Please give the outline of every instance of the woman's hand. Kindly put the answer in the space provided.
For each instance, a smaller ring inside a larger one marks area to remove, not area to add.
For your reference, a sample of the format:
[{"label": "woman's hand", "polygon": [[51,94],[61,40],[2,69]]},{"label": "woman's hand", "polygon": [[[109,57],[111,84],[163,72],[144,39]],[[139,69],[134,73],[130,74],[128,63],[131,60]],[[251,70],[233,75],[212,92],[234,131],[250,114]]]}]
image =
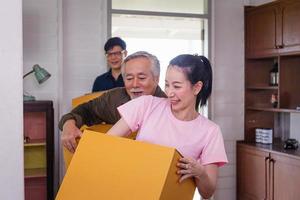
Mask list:
[{"label": "woman's hand", "polygon": [[215,190],[217,182],[218,171],[218,167],[216,164],[212,164],[202,165],[194,159],[192,158],[181,158],[177,164],[177,165],[179,169],[177,172],[181,176],[179,182],[181,182],[188,178],[193,177],[197,186],[198,190],[202,197],[206,199],[210,198],[213,194]]},{"label": "woman's hand", "polygon": [[177,162],[177,166],[179,167],[179,170],[176,172],[181,175],[179,182],[181,182],[188,178],[193,177],[200,178],[203,174],[205,169],[204,168],[201,164],[194,159],[192,158],[180,158],[178,164]]}]

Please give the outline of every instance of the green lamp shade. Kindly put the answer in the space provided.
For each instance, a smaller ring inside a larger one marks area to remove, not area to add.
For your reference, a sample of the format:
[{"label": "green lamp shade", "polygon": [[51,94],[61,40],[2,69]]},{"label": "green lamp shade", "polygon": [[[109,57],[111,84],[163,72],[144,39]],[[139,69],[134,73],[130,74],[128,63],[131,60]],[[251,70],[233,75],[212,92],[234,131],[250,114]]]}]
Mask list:
[{"label": "green lamp shade", "polygon": [[[33,67],[33,68],[30,72],[26,73],[23,77],[23,79],[27,76],[32,73],[34,73],[35,77],[39,84],[41,84],[47,80],[51,75],[51,74],[37,64],[36,63]],[[31,95],[25,94],[23,94],[23,100],[26,101],[34,101],[35,99],[35,97]]]},{"label": "green lamp shade", "polygon": [[43,68],[42,68],[38,65],[37,64],[33,66],[33,68],[34,74],[39,84],[41,84],[47,80],[51,75]]}]

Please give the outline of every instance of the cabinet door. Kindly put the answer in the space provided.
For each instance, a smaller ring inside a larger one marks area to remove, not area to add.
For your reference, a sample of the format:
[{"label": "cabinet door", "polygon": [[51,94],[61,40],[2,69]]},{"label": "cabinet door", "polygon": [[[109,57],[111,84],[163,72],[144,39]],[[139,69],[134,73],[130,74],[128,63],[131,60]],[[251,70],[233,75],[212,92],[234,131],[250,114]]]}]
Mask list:
[{"label": "cabinet door", "polygon": [[238,200],[261,200],[266,199],[268,191],[267,186],[269,178],[269,160],[268,162],[269,155],[268,153],[250,148],[238,144],[237,149],[237,172]]},{"label": "cabinet door", "polygon": [[273,176],[273,180],[271,184],[271,195],[273,200],[292,200],[299,199],[300,195],[300,189],[299,191],[300,181],[300,159],[295,158],[291,158],[283,155],[271,154],[272,159],[270,163]]},{"label": "cabinet door", "polygon": [[246,35],[247,39],[246,44],[246,51],[247,57],[255,57],[260,56],[271,55],[277,53],[278,49],[276,47],[276,15],[278,11],[277,5],[267,6],[250,11],[246,13]]},{"label": "cabinet door", "polygon": [[300,19],[300,1],[290,1],[282,4],[282,24],[281,28],[282,34],[282,45],[280,49],[280,52],[285,53],[285,52],[298,51],[300,50],[300,27],[299,23]]}]

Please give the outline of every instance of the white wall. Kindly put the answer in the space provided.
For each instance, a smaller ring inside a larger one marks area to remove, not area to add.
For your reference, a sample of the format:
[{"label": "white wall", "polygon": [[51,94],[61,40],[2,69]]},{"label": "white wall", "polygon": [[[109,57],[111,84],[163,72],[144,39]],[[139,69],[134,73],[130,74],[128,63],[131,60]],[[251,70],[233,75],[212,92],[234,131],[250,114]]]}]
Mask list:
[{"label": "white wall", "polygon": [[291,113],[290,124],[290,138],[294,138],[298,140],[299,142],[300,140],[300,114],[298,113]]},{"label": "white wall", "polygon": [[54,165],[55,170],[54,183],[56,189],[58,185],[58,175],[59,157],[58,144],[59,140],[57,127],[59,98],[58,94],[59,90],[59,68],[61,67],[59,64],[59,51],[60,53],[59,44],[60,40],[59,13],[59,7],[60,5],[58,0],[23,0],[23,60],[24,73],[25,73],[31,70],[34,64],[38,64],[49,72],[52,76],[47,81],[40,85],[37,82],[33,74],[27,76],[24,80],[24,91],[36,97],[37,100],[52,100],[54,108],[54,118],[55,132],[54,136],[55,144],[55,156]]},{"label": "white wall", "polygon": [[243,139],[244,133],[244,113],[243,109],[244,105],[244,25],[244,0],[233,0],[229,1],[215,0],[213,5],[212,28],[212,60],[214,68],[214,83],[211,101],[212,107],[212,118],[221,128],[225,142],[225,146],[229,162],[230,163],[221,168],[218,181],[217,190],[215,194],[215,199],[219,200],[232,200],[236,199],[236,140],[240,140]]},{"label": "white wall", "polygon": [[71,99],[80,95],[91,92],[93,82],[98,75],[106,71],[106,61],[103,48],[107,38],[107,22],[106,1],[100,0],[90,0],[86,1],[78,0],[63,0],[63,7],[62,17],[63,27],[63,58],[62,103],[62,113],[69,111],[71,107]]},{"label": "white wall", "polygon": [[0,123],[1,127],[0,142],[0,199],[7,200],[22,200],[24,193],[23,153],[23,117],[22,82],[22,11],[22,0],[12,0],[8,1],[4,0],[0,0],[0,23],[1,27],[0,36],[0,64],[1,68],[0,79],[0,92],[1,96],[0,113]]},{"label": "white wall", "polygon": [[78,96],[91,92],[92,84],[96,76],[106,71],[106,65],[103,47],[106,40],[107,18],[106,5],[106,1],[100,0],[89,0],[85,1],[77,0],[23,0],[23,7],[24,67],[24,73],[30,71],[33,65],[37,63],[49,71],[52,75],[50,79],[41,85],[38,85],[34,77],[27,77],[24,81],[24,90],[37,98],[37,100],[50,100],[54,101],[55,129],[55,183],[58,184],[59,175],[63,177],[63,158],[61,152],[59,140],[59,131],[57,127],[58,121],[60,117],[71,109],[71,99]]},{"label": "white wall", "polygon": [[58,73],[58,1],[56,0],[48,1],[50,0],[23,0],[23,34],[24,66],[24,73],[30,71],[34,64],[40,64],[40,66],[45,68],[52,76],[44,84],[39,85],[32,74],[24,79],[24,90],[37,97],[37,100],[53,100],[55,104],[57,102],[58,80],[57,71]]},{"label": "white wall", "polygon": [[[104,45],[107,39],[107,9],[106,1],[100,0],[90,0],[86,1],[78,0],[63,0],[62,5],[63,48],[62,54],[63,56],[61,72],[62,76],[61,78],[60,91],[59,115],[60,117],[71,110],[71,99],[91,92],[93,83],[96,77],[107,70],[106,63],[106,59],[104,56]],[[60,169],[61,179],[64,173],[63,162],[63,157],[60,157],[61,164]]]}]

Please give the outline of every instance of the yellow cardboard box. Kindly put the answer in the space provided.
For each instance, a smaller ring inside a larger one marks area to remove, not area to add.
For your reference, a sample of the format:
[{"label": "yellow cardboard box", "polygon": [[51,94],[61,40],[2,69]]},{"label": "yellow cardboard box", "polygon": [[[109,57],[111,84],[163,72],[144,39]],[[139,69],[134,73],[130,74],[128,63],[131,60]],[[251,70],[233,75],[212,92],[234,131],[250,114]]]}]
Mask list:
[{"label": "yellow cardboard box", "polygon": [[96,92],[83,95],[72,99],[72,108],[74,108],[83,103],[87,102],[96,98],[100,96],[106,92],[104,91],[100,92]]},{"label": "yellow cardboard box", "polygon": [[[114,125],[108,124],[98,124],[100,125],[95,125],[91,127],[89,127],[85,126],[81,128],[81,131],[84,131],[85,129],[95,131],[101,133],[105,133]],[[63,151],[65,167],[65,170],[67,170],[70,163],[72,159],[73,155],[74,154],[69,151],[64,147],[63,146]]]},{"label": "yellow cardboard box", "polygon": [[[82,131],[87,130],[95,131],[101,133],[101,134],[105,134],[113,125],[109,124],[98,124],[90,127],[84,125],[80,130]],[[72,159],[73,155],[73,153],[72,153],[64,147],[63,146],[63,151],[65,167],[65,170],[67,170],[70,163]],[[137,134],[137,132],[132,132],[126,137],[130,139],[135,139]]]},{"label": "yellow cardboard box", "polygon": [[119,137],[104,135],[94,131],[86,130],[81,139],[56,197],[56,200],[82,200],[86,199],[91,200],[192,200],[195,189],[195,183],[191,178],[181,183],[178,182],[179,177],[176,173],[177,169],[176,164],[181,155],[175,149]]}]

